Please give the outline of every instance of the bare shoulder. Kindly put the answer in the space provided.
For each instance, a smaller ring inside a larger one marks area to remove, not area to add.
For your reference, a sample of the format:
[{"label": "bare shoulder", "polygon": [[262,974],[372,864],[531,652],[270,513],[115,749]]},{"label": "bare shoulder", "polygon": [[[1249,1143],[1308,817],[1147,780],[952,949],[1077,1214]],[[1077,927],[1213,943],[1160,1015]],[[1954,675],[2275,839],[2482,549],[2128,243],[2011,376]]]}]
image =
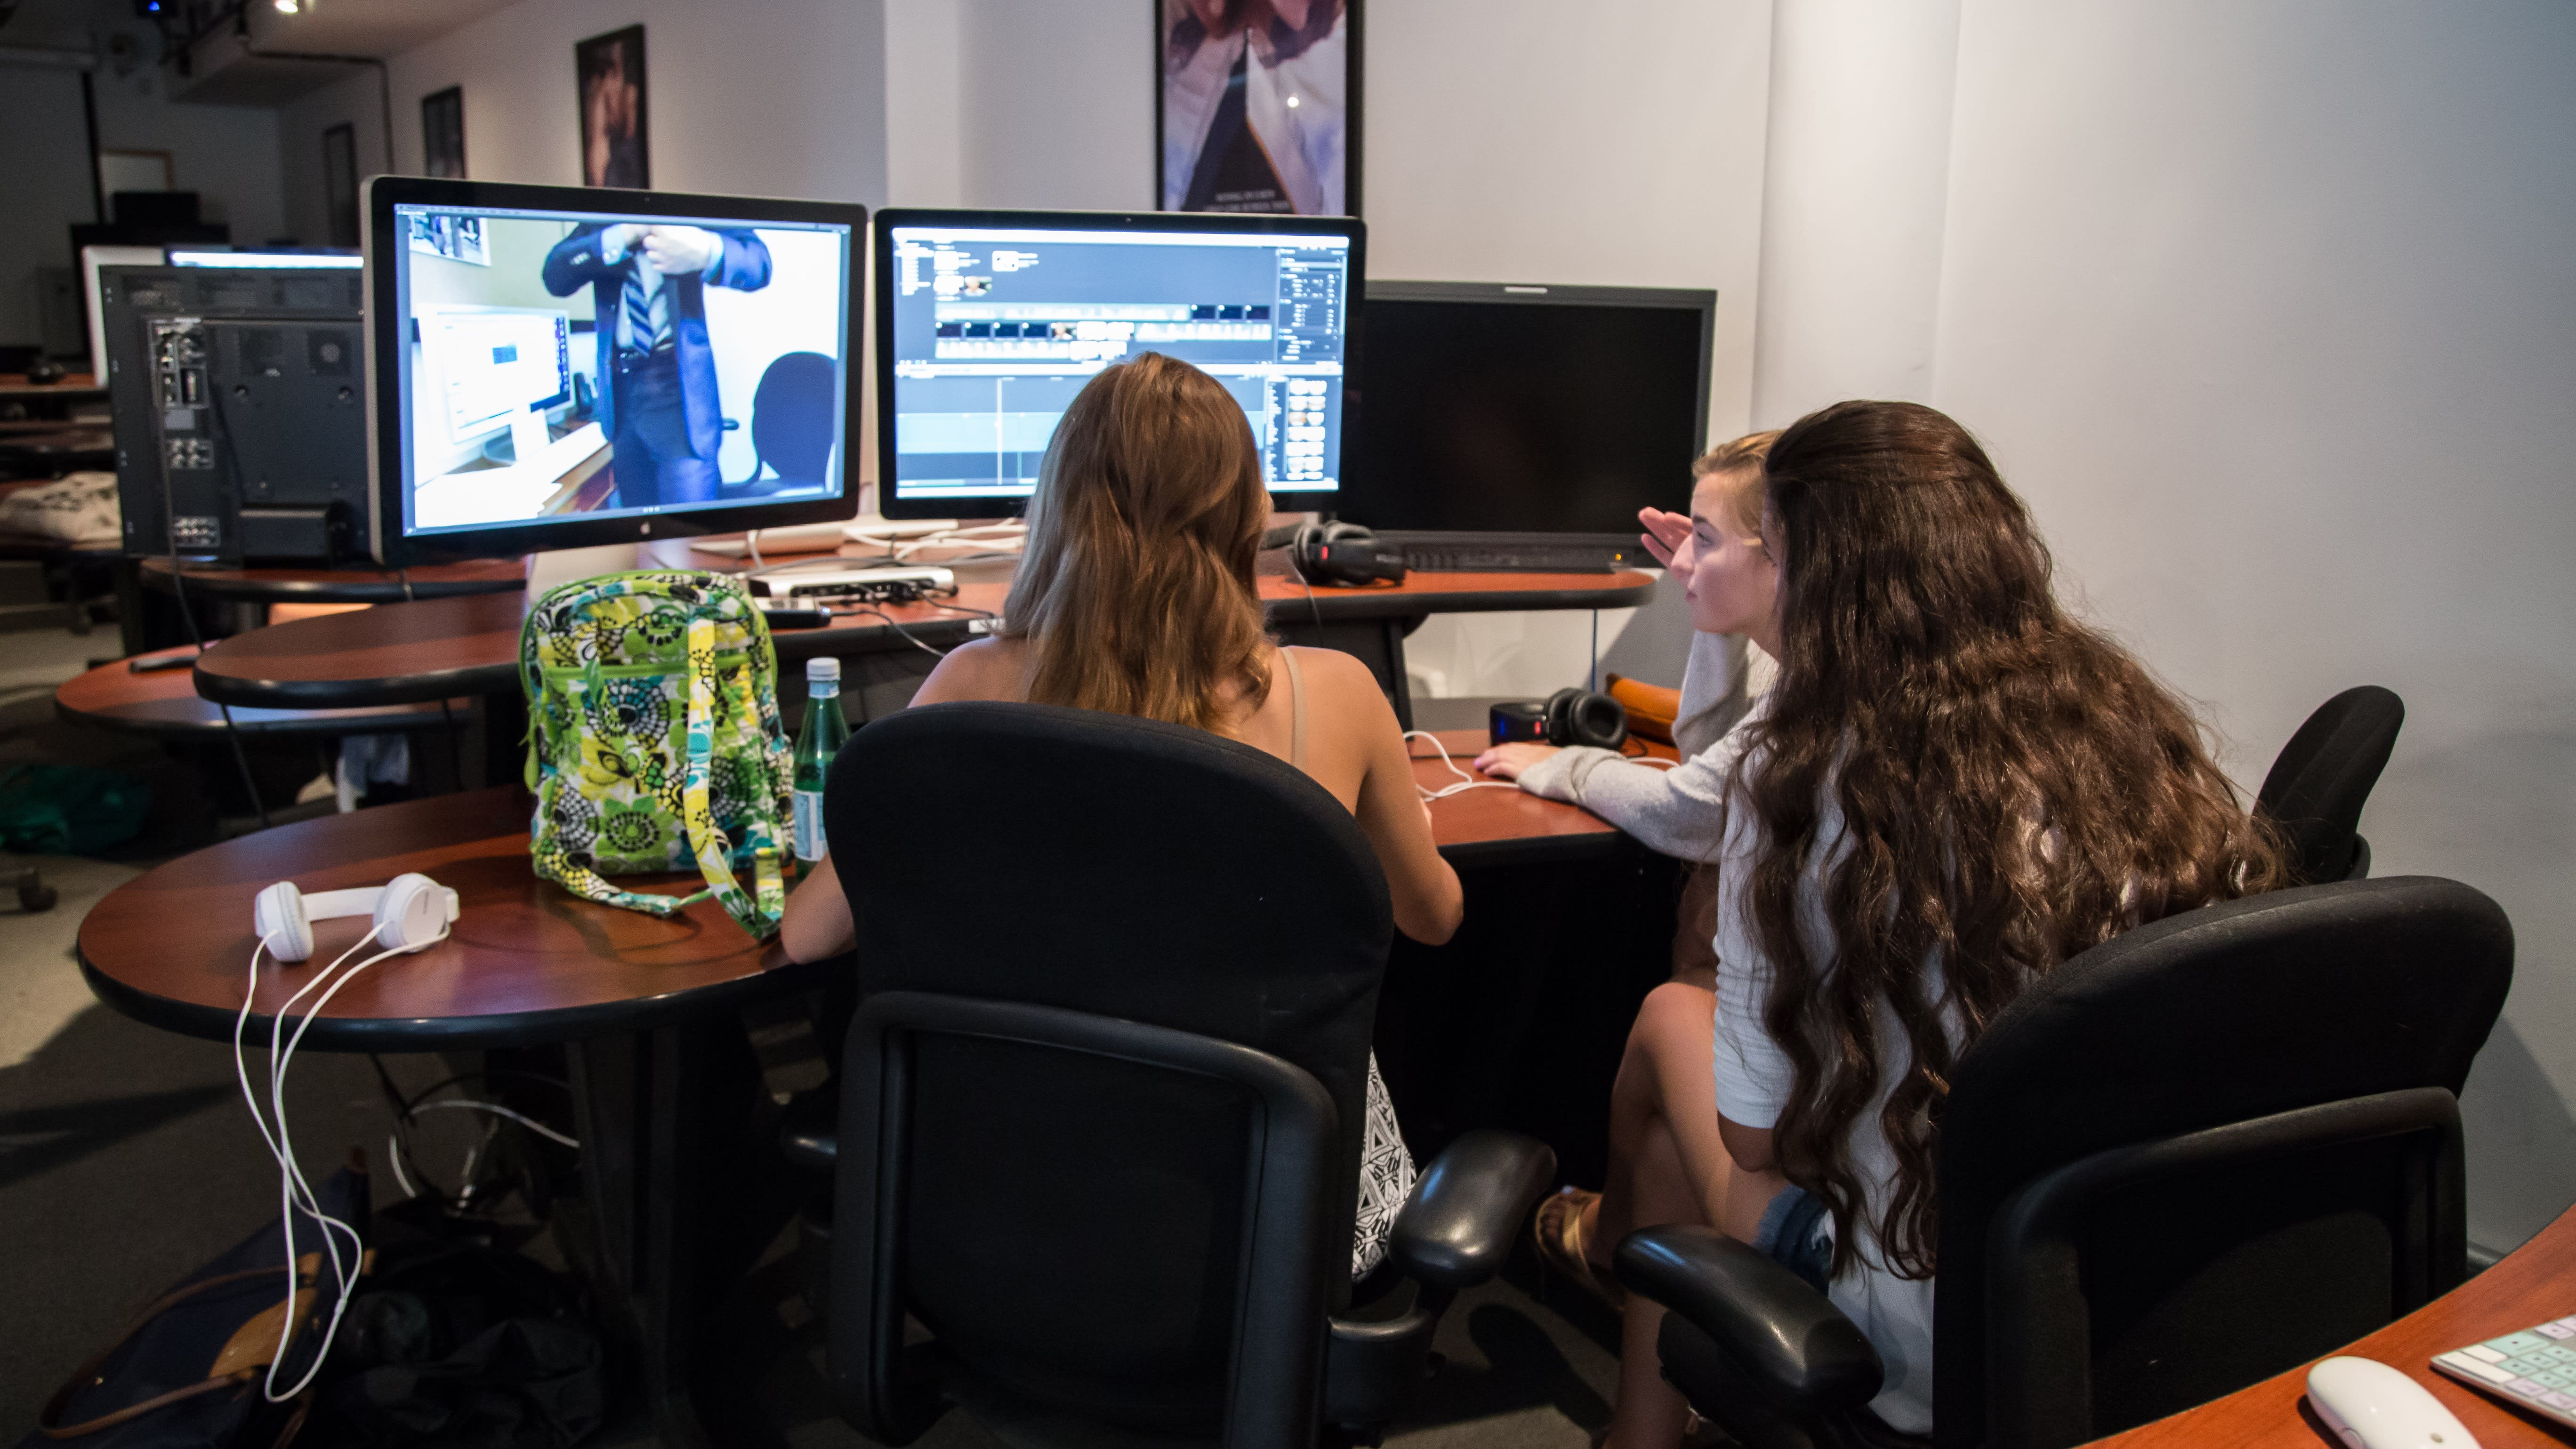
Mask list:
[{"label": "bare shoulder", "polygon": [[1028,650],[1023,640],[985,638],[956,647],[933,670],[913,699],[915,704],[978,700],[1016,701],[1024,698]]},{"label": "bare shoulder", "polygon": [[1375,725],[1380,714],[1392,717],[1376,677],[1360,659],[1343,651],[1321,648],[1292,646],[1304,681],[1315,697],[1316,711]]}]

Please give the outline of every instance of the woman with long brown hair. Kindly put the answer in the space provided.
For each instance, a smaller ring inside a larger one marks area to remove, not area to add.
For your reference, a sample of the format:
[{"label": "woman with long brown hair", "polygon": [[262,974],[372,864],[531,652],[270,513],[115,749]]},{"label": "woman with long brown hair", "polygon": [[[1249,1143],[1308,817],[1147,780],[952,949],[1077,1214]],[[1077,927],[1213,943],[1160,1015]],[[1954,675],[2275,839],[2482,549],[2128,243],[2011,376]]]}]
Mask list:
[{"label": "woman with long brown hair", "polygon": [[[2072,955],[2151,919],[2283,884],[2280,849],[2214,764],[2194,715],[2123,649],[2062,610],[2045,544],[1979,444],[1945,414],[1913,404],[1850,401],[1811,414],[1782,433],[1765,460],[1763,542],[1777,568],[1778,679],[1746,730],[1720,827],[1716,1021],[1668,1021],[1682,988],[1664,987],[1641,1014],[1621,1077],[1663,1092],[1662,1118],[1713,1112],[1722,1153],[1704,1151],[1707,1134],[1659,1128],[1617,1172],[1635,1177],[1628,1222],[1592,1219],[1578,1249],[1598,1263],[1618,1234],[1659,1221],[1698,1220],[1732,1233],[1810,1276],[1872,1339],[1889,1371],[1874,1410],[1895,1430],[1922,1433],[1931,1427],[1932,1277],[1938,1258],[1935,1170],[1941,1105],[1953,1066],[2004,1005]],[[1614,1446],[1670,1445],[1680,1440],[1686,1409],[1655,1371],[1656,1307],[1630,1300]]]},{"label": "woman with long brown hair", "polygon": [[[1386,871],[1398,930],[1436,945],[1453,935],[1464,909],[1456,872],[1438,855],[1397,721],[1366,665],[1339,651],[1282,647],[1267,637],[1255,581],[1255,561],[1271,509],[1246,415],[1220,383],[1191,365],[1149,352],[1099,372],[1066,410],[1051,441],[1029,511],[1028,540],[996,636],[956,648],[931,672],[913,703],[982,700],[1059,704],[1185,724],[1245,742],[1299,767],[1351,810]],[[1353,1273],[1373,1267],[1414,1176],[1372,1062],[1367,1137],[1389,1146],[1365,1173]],[[795,891],[781,929],[790,958],[811,961],[849,949],[855,935],[836,871],[818,867]]]}]

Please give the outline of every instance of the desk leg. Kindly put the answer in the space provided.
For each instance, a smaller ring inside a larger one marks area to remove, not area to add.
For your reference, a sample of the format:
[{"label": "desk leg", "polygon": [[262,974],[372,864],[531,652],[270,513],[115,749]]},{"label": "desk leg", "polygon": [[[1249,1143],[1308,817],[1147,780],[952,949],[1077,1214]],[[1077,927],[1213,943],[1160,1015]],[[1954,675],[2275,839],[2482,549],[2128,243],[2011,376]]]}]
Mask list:
[{"label": "desk leg", "polygon": [[661,1442],[670,1449],[698,1449],[711,1443],[689,1391],[694,1337],[704,1307],[698,1270],[715,1101],[712,1033],[705,1027],[684,1026],[572,1045],[571,1054],[582,1140],[585,1194],[595,1223],[610,1325],[631,1345]]}]

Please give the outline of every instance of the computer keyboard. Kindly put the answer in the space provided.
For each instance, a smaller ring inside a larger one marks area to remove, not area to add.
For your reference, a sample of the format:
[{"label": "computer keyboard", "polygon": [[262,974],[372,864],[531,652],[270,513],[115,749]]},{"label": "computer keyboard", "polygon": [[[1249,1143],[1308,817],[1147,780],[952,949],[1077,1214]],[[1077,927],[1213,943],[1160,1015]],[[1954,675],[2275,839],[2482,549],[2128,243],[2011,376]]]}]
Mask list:
[{"label": "computer keyboard", "polygon": [[2576,1429],[2576,1314],[2436,1356],[2431,1365],[2438,1371],[2518,1407]]},{"label": "computer keyboard", "polygon": [[1381,532],[1380,542],[1400,549],[1407,569],[1429,572],[1534,572],[1607,573],[1623,567],[1649,566],[1640,544],[1632,538],[1625,541],[1579,536],[1518,535],[1503,534],[1443,536]]}]

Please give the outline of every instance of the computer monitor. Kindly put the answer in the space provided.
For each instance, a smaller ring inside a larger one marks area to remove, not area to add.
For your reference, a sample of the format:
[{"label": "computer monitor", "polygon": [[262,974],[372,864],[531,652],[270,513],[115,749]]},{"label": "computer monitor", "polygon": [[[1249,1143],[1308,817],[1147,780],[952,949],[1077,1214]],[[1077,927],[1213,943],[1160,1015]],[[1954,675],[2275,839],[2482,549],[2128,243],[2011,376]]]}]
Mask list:
[{"label": "computer monitor", "polygon": [[856,513],[856,472],[847,465],[860,414],[856,361],[864,207],[848,204],[381,177],[370,180],[364,205],[377,558],[396,564],[436,555],[500,556],[844,519]]},{"label": "computer monitor", "polygon": [[100,345],[113,414],[126,553],[140,555],[177,554],[227,563],[354,560],[365,556],[369,505],[361,279],[355,256],[268,254],[251,264],[196,265],[156,255],[150,263],[96,265]]},{"label": "computer monitor", "polygon": [[1699,290],[1371,281],[1367,286],[1368,336],[1353,382],[1360,414],[1346,451],[1348,482],[1335,506],[1338,516],[1384,532],[1475,532],[1588,536],[1608,546],[1635,545],[1639,508],[1685,508],[1693,460],[1705,449],[1715,292]]},{"label": "computer monitor", "polygon": [[1364,271],[1364,225],[1350,218],[897,209],[879,213],[875,241],[880,512],[891,519],[1002,515],[1023,512],[1057,421],[1076,393],[1103,367],[1149,350],[1191,363],[1216,376],[1243,408],[1262,455],[1265,477],[1273,494],[1327,501],[1341,486],[1345,379],[1357,326],[1355,282]]}]

